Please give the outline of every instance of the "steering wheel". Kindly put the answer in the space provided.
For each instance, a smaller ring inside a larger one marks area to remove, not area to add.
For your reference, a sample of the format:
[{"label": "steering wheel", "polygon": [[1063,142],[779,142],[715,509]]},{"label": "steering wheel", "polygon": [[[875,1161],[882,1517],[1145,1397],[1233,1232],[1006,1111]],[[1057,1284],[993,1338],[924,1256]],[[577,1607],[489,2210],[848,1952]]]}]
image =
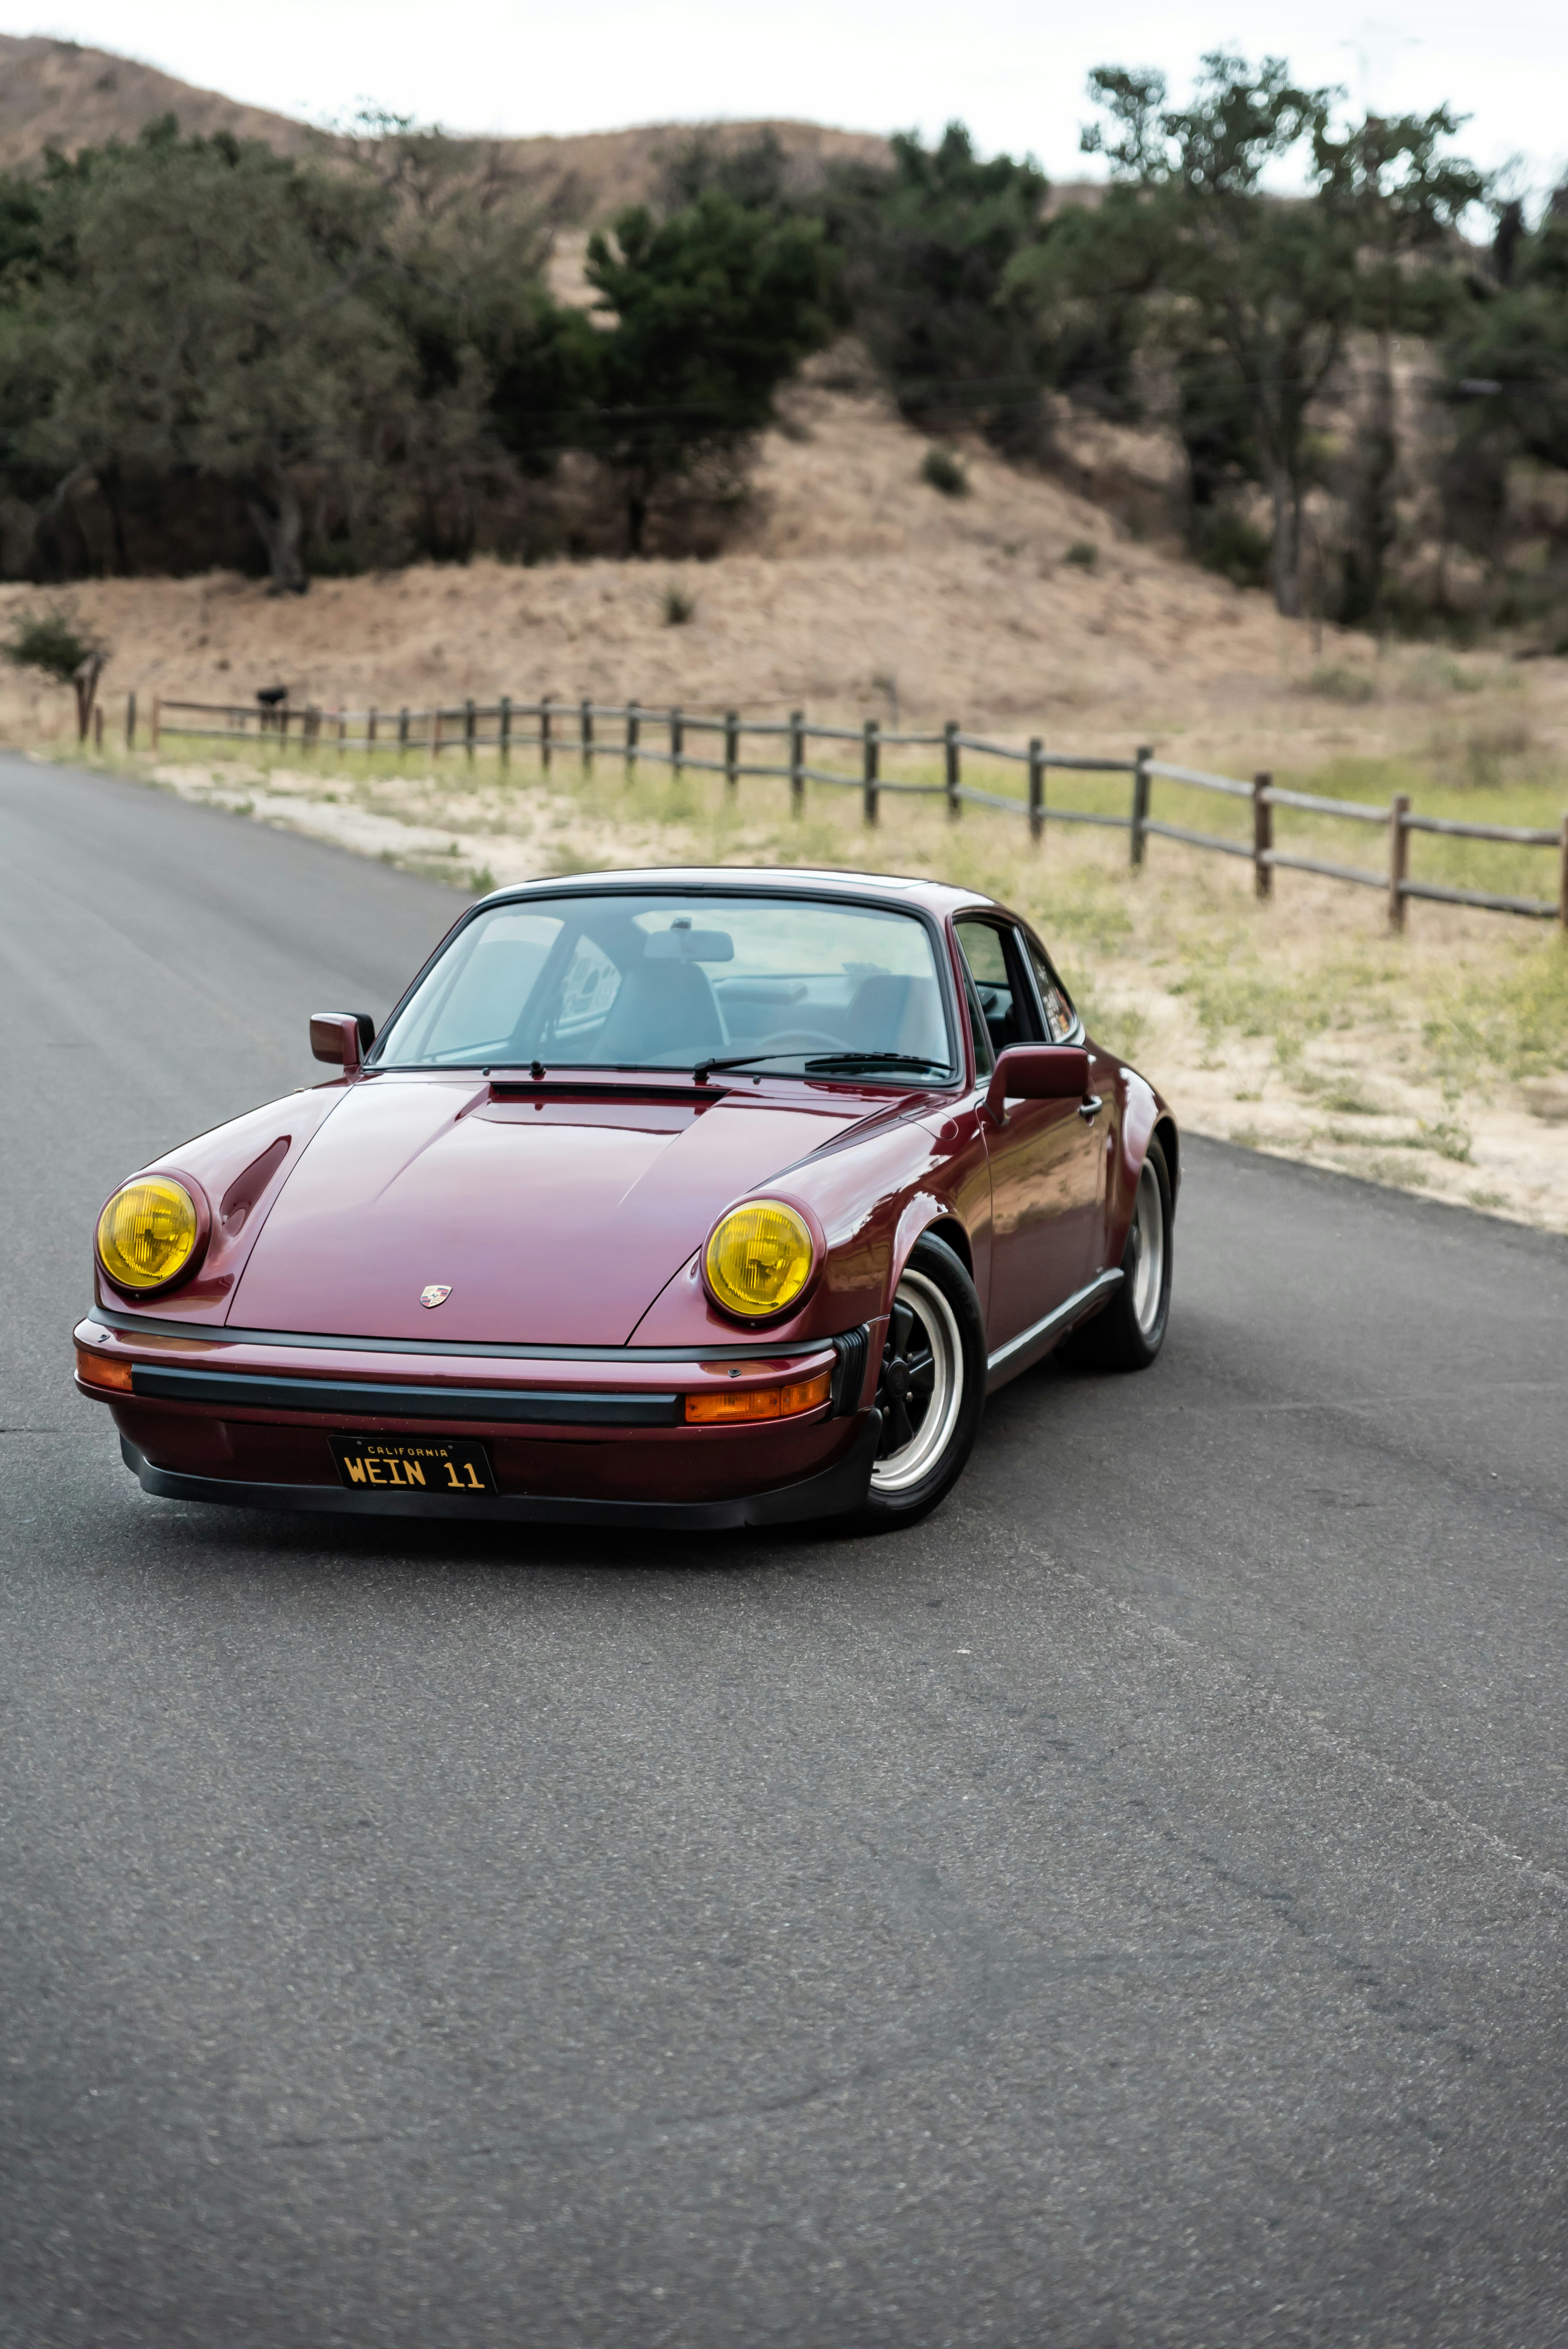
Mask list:
[{"label": "steering wheel", "polygon": [[820,1049],[841,1053],[846,1048],[842,1038],[814,1030],[802,1028],[771,1032],[758,1040],[759,1050],[767,1054]]}]

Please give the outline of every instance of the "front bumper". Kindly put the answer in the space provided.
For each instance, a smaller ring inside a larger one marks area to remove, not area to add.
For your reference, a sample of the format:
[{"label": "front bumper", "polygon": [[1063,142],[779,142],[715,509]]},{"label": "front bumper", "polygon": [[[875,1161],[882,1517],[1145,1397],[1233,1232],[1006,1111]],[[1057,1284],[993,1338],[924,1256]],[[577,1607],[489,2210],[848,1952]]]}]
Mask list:
[{"label": "front bumper", "polygon": [[123,1433],[121,1454],[146,1491],[159,1497],[263,1509],[304,1510],[353,1516],[390,1516],[490,1524],[532,1523],[689,1532],[781,1525],[850,1514],[864,1503],[881,1433],[881,1413],[870,1410],[850,1452],[832,1466],[799,1481],[759,1493],[712,1500],[610,1500],[546,1495],[504,1494],[467,1498],[306,1485],[256,1483],[181,1473],[155,1466]]},{"label": "front bumper", "polygon": [[[671,1349],[410,1346],[356,1339],[197,1329],[100,1309],[77,1328],[78,1390],[108,1406],[121,1436],[123,1456],[147,1491],[166,1497],[320,1512],[689,1529],[780,1523],[854,1510],[865,1496],[880,1425],[866,1406],[871,1330],[862,1328],[775,1355],[742,1342],[678,1353]],[[347,1433],[452,1435],[483,1440],[499,1490],[482,1498],[343,1485],[333,1441]],[[686,1423],[684,1399],[689,1392],[733,1394],[828,1372],[830,1401],[798,1415],[723,1423]]]}]

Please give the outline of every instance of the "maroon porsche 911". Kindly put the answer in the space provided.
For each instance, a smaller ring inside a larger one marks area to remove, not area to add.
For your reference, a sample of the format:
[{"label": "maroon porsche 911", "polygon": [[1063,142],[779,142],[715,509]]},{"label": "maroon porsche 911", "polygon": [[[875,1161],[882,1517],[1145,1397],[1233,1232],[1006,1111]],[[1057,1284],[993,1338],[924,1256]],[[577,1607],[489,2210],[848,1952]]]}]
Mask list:
[{"label": "maroon porsche 911", "polygon": [[181,1145],[117,1189],[97,1224],[95,1308],[76,1330],[77,1386],[111,1408],[127,1463],[150,1494],[252,1506],[695,1529],[832,1517],[879,1529],[918,1520],[953,1487],[975,1444],[985,1396],[1063,1341],[1107,1369],[1151,1363],[1167,1330],[1180,1145],[1171,1112],[1147,1081],[1088,1039],[1042,944],[1021,919],[974,892],[918,881],[833,872],[711,869],[600,874],[502,889],[465,911],[376,1036],[365,1013],[314,1016],[311,1045],[335,1074]]}]

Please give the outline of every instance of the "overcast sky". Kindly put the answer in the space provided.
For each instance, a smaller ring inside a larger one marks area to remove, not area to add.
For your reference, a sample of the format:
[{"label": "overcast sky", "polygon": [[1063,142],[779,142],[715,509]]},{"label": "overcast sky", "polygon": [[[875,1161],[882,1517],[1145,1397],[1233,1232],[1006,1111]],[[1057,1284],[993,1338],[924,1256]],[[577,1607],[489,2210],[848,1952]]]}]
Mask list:
[{"label": "overcast sky", "polygon": [[1446,100],[1473,117],[1463,143],[1487,166],[1522,155],[1529,185],[1542,191],[1568,171],[1568,8],[1557,0],[1429,0],[1419,8],[1369,8],[1352,0],[1278,0],[1266,11],[1226,0],[1067,6],[1056,0],[256,0],[221,7],[204,0],[59,0],[46,13],[19,15],[0,0],[0,24],[12,33],[46,32],[137,56],[184,79],[309,119],[333,119],[364,99],[457,129],[525,133],[581,131],[656,120],[789,116],[878,130],[913,127],[929,135],[956,114],[987,150],[1033,150],[1055,178],[1080,175],[1078,142],[1086,72],[1100,62],[1159,65],[1181,89],[1199,54],[1220,45],[1284,53],[1300,79],[1346,84],[1352,100],[1386,110],[1422,110]]}]

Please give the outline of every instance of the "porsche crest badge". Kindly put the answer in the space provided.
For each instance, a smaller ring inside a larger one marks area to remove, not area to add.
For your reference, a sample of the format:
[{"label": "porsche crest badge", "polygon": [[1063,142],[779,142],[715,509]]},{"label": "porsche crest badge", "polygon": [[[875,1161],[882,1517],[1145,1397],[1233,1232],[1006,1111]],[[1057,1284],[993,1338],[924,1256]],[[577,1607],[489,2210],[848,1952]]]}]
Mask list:
[{"label": "porsche crest badge", "polygon": [[450,1286],[431,1284],[426,1287],[420,1291],[419,1302],[424,1308],[432,1309],[443,1304],[451,1293]]}]

